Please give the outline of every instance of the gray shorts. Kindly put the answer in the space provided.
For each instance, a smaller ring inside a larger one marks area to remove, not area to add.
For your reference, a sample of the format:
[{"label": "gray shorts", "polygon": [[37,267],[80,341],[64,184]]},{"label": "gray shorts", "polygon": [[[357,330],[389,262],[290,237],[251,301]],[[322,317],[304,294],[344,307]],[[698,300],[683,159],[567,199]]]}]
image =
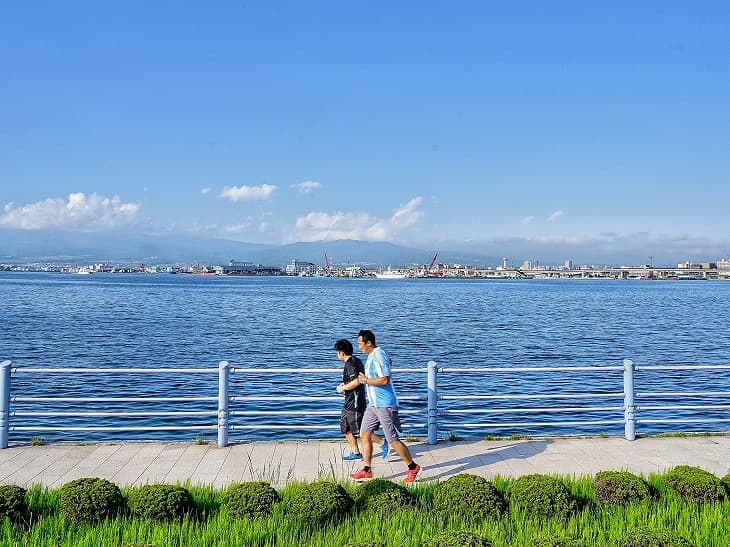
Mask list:
[{"label": "gray shorts", "polygon": [[389,443],[395,440],[399,440],[403,436],[401,423],[399,417],[398,409],[391,407],[379,408],[368,406],[365,411],[361,426],[362,431],[374,432],[382,426],[385,438]]}]

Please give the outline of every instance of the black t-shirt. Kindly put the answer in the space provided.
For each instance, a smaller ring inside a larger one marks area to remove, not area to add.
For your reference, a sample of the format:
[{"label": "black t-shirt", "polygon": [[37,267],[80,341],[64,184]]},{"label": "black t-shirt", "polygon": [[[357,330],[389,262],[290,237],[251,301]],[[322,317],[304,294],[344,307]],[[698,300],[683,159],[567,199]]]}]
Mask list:
[{"label": "black t-shirt", "polygon": [[[356,389],[344,392],[345,394],[344,409],[351,410],[364,411],[366,407],[366,397],[364,385],[360,384]],[[356,379],[360,372],[364,373],[364,367],[362,362],[357,356],[351,356],[345,363],[343,370],[343,383],[347,384]]]}]

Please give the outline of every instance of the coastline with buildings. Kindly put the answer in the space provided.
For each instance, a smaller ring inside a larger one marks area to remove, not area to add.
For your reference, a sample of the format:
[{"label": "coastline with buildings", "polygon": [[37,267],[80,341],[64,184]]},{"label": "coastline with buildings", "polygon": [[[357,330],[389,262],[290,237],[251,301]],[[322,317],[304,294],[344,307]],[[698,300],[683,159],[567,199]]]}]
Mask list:
[{"label": "coastline with buildings", "polygon": [[652,280],[730,280],[730,258],[719,259],[715,262],[685,262],[672,266],[654,266],[650,264],[610,266],[576,265],[570,260],[559,266],[551,265],[541,265],[537,262],[525,261],[519,266],[511,265],[506,257],[499,266],[485,267],[460,264],[437,263],[434,256],[430,264],[397,267],[368,264],[353,264],[339,265],[331,263],[326,256],[323,264],[293,259],[290,263],[279,266],[269,266],[247,261],[230,260],[221,265],[204,265],[194,262],[184,265],[161,264],[153,265],[142,263],[130,265],[113,265],[102,262],[83,264],[34,263],[28,264],[0,263],[0,271],[29,272],[50,272],[80,274],[183,274],[205,276],[262,276],[329,277],[392,279],[427,279],[450,278],[485,279],[629,279]]}]

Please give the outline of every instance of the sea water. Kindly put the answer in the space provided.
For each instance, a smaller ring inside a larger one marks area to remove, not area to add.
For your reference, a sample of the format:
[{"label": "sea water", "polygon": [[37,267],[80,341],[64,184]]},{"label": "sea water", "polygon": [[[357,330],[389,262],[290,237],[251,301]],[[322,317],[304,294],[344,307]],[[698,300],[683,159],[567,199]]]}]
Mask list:
[{"label": "sea water", "polygon": [[[222,359],[239,368],[286,368],[294,371],[283,374],[233,375],[230,394],[244,396],[333,396],[341,374],[297,374],[299,368],[341,368],[332,346],[341,337],[355,342],[360,328],[373,329],[379,344],[392,356],[395,368],[424,368],[431,359],[441,367],[475,368],[621,365],[626,357],[641,365],[730,364],[730,283],[720,281],[376,279],[203,276],[156,274],[73,274],[0,272],[0,360],[12,359],[13,367],[182,368],[216,368]],[[217,375],[48,375],[13,375],[12,397],[192,397],[217,395]],[[541,393],[621,393],[622,372],[553,374],[485,373],[440,373],[439,392],[453,395]],[[339,437],[338,417],[314,411],[339,411],[340,401],[247,402],[231,406],[232,410],[290,410],[295,415],[263,418],[231,417],[232,424],[275,423],[281,428],[233,432],[230,439],[309,438]],[[465,438],[493,434],[621,434],[622,425],[489,428],[460,427],[460,423],[570,420],[570,415],[526,414],[444,416],[442,430]],[[730,390],[730,371],[693,372],[661,371],[637,376],[637,391]],[[215,424],[216,416],[177,418],[11,418],[11,424],[126,426],[138,424],[157,426]],[[11,411],[216,410],[215,402],[171,404],[25,403],[13,401]],[[106,438],[188,440],[197,434],[178,430],[161,432],[42,432],[47,440]],[[546,400],[442,402],[442,408],[523,408],[565,405],[565,401]],[[690,411],[697,424],[645,425],[641,432],[727,429],[727,424],[705,424],[702,419],[720,414]],[[399,395],[426,395],[426,374],[393,374]],[[621,406],[622,399],[570,402],[571,406]],[[420,436],[424,418],[404,415],[405,428]],[[583,419],[623,419],[622,411],[585,413]],[[11,432],[11,442],[32,437],[33,432]],[[285,426],[297,424],[322,427],[296,431]],[[705,404],[728,404],[728,399],[703,399]],[[424,406],[404,403],[404,410]],[[204,433],[212,440],[216,431]]]}]

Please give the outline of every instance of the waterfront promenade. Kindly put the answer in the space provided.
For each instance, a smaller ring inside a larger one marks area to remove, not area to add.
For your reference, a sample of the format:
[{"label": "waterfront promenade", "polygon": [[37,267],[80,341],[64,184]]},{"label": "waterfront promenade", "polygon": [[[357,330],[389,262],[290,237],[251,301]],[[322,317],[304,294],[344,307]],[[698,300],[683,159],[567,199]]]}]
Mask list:
[{"label": "waterfront promenade", "polygon": [[[257,480],[268,481],[278,488],[291,481],[311,481],[320,478],[345,479],[361,462],[342,462],[342,455],[350,451],[344,441],[297,441],[248,442],[219,448],[214,445],[183,443],[134,443],[60,444],[41,446],[15,446],[0,451],[0,483],[27,487],[38,484],[54,488],[79,477],[103,477],[122,486],[152,483],[185,483],[223,487],[233,482]],[[613,437],[441,442],[433,446],[419,442],[407,443],[415,459],[423,466],[421,481],[443,480],[458,473],[471,473],[489,478],[497,475],[515,477],[533,473],[544,473],[571,476],[592,475],[601,470],[627,470],[639,474],[661,473],[677,465],[698,466],[721,477],[730,472],[730,435],[710,436],[641,438],[634,441]],[[399,481],[405,475],[405,466],[394,453],[386,463],[378,455],[372,459],[375,476]]]}]

